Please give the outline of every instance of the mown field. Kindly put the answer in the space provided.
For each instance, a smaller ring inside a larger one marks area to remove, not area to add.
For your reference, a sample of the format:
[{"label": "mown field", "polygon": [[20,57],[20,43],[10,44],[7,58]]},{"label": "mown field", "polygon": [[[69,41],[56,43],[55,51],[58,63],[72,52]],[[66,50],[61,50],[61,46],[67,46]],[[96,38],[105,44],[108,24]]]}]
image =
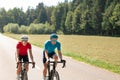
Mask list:
[{"label": "mown field", "polygon": [[[72,35],[59,35],[59,41],[61,42],[62,46],[62,50],[64,55],[68,56],[80,61],[86,62],[93,65],[104,68],[106,69],[120,74],[120,38],[118,37],[109,37],[93,36],[88,36]],[[49,39],[49,35],[29,35],[29,40],[31,43],[40,47],[43,47],[45,41]],[[21,35],[13,34],[3,34],[9,36],[16,39],[19,39]]]}]

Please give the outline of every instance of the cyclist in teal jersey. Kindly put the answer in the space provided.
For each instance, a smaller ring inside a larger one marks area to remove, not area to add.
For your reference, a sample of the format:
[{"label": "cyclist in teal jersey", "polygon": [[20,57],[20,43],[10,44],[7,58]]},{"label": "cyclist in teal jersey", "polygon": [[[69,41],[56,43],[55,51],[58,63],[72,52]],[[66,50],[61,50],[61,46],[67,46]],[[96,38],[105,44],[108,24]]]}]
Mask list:
[{"label": "cyclist in teal jersey", "polygon": [[51,34],[50,36],[50,40],[46,41],[44,45],[43,56],[43,62],[44,66],[43,75],[43,80],[46,80],[47,69],[47,65],[50,57],[51,58],[52,58],[56,61],[58,61],[58,57],[55,51],[56,47],[57,48],[58,54],[61,61],[62,61],[62,57],[61,48],[61,44],[58,40],[57,42],[58,38],[58,35],[56,34]]}]

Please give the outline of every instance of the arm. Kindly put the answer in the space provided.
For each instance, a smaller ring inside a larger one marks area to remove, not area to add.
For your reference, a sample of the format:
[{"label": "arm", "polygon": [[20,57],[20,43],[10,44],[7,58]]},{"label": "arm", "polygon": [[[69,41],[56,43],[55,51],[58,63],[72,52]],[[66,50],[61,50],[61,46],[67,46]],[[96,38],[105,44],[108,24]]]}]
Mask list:
[{"label": "arm", "polygon": [[16,49],[15,57],[17,62],[19,62],[19,49]]},{"label": "arm", "polygon": [[45,57],[47,60],[48,61],[49,60],[48,51],[48,42],[45,42],[44,46],[45,52]]},{"label": "arm", "polygon": [[58,54],[61,61],[62,59],[62,52],[59,50],[58,49]]},{"label": "arm", "polygon": [[48,51],[46,49],[45,52],[45,56],[47,60],[49,59],[48,55]]},{"label": "arm", "polygon": [[59,43],[57,48],[58,50],[58,54],[61,61],[62,59],[62,55],[61,48],[61,44]]},{"label": "arm", "polygon": [[33,53],[32,55],[32,51],[33,50],[29,49],[30,59],[31,57],[32,62],[34,62]]}]

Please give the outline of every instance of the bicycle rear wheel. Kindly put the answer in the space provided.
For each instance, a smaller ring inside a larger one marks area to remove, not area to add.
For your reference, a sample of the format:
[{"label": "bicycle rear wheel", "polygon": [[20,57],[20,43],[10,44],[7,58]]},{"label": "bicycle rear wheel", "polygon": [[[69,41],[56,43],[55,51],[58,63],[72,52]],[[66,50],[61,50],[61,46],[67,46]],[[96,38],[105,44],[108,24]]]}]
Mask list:
[{"label": "bicycle rear wheel", "polygon": [[59,73],[57,71],[51,70],[50,80],[60,80]]}]

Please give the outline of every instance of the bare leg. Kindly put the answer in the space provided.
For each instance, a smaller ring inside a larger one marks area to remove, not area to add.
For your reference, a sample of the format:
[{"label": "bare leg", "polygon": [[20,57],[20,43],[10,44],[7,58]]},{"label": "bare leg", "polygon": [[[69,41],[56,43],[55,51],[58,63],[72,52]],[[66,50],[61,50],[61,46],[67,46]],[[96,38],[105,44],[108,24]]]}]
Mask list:
[{"label": "bare leg", "polygon": [[[58,56],[55,54],[53,57],[53,58],[55,61],[56,63],[58,60]],[[56,65],[57,67],[57,62]]]},{"label": "bare leg", "polygon": [[20,74],[22,69],[22,65],[23,64],[19,63],[16,73],[17,73],[17,79],[19,80]]},{"label": "bare leg", "polygon": [[26,64],[25,67],[25,68],[28,73],[29,68],[29,64]]},{"label": "bare leg", "polygon": [[45,77],[46,77],[47,71],[47,65],[49,64],[45,63],[44,64],[43,75]]}]

